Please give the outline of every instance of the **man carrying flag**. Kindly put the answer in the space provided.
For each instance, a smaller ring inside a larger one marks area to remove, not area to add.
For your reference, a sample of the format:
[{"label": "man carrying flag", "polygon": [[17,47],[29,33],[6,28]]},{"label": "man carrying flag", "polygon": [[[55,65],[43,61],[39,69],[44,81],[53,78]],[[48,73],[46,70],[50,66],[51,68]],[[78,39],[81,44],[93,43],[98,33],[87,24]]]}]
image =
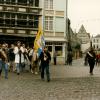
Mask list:
[{"label": "man carrying flag", "polygon": [[[42,31],[40,30],[39,30],[36,36],[34,43],[34,47],[32,61],[32,72],[36,74],[39,72],[37,70],[38,68],[39,65],[41,67],[38,59],[45,45],[45,42]],[[39,70],[41,69],[40,67]],[[35,58],[35,56],[36,56],[36,57]]]},{"label": "man carrying flag", "polygon": [[49,64],[51,60],[51,56],[49,52],[47,47],[45,46],[45,42],[42,31],[40,30],[39,30],[36,37],[34,44],[34,48],[36,48],[38,52],[40,61],[41,61],[41,66],[40,64],[41,68],[41,79],[44,80],[44,72],[46,72],[47,80],[47,82],[50,82],[50,75],[49,68]]}]

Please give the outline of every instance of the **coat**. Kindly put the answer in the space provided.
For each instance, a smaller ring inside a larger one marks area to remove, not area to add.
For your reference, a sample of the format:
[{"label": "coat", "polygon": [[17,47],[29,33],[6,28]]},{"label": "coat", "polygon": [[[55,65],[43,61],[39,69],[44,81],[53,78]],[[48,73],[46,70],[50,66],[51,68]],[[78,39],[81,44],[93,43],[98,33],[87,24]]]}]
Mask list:
[{"label": "coat", "polygon": [[[15,59],[15,63],[21,63],[19,62],[24,63],[25,59],[24,61],[24,53],[23,55],[24,52],[23,47],[19,47],[21,48],[19,50],[18,47],[15,47],[14,49]],[[21,62],[20,59],[20,51],[21,53]]]}]

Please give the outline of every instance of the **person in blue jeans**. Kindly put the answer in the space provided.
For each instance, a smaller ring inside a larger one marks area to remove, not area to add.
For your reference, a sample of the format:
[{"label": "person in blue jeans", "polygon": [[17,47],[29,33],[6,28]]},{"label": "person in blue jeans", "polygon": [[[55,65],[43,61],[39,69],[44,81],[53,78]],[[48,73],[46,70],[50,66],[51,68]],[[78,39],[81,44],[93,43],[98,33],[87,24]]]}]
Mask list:
[{"label": "person in blue jeans", "polygon": [[0,57],[0,75],[1,77],[2,67],[2,59]]},{"label": "person in blue jeans", "polygon": [[8,79],[8,62],[7,64],[8,60],[7,55],[5,48],[5,43],[4,45],[3,43],[2,48],[0,51],[0,68],[1,72],[0,70],[0,76],[3,68],[4,69],[5,75],[5,79]]},{"label": "person in blue jeans", "polygon": [[41,79],[44,80],[44,73],[46,70],[47,82],[50,82],[50,75],[49,68],[49,64],[51,60],[51,56],[49,52],[47,47],[44,47],[43,53],[42,51],[39,58],[41,61]]},{"label": "person in blue jeans", "polygon": [[5,79],[8,79],[8,64],[3,61],[2,64],[2,69],[4,69],[5,77]]}]

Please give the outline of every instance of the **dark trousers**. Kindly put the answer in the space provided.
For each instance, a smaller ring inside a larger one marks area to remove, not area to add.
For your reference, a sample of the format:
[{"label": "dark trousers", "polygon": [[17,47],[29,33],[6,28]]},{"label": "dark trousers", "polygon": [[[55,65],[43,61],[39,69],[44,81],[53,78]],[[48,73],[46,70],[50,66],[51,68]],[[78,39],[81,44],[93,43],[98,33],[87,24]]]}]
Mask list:
[{"label": "dark trousers", "polygon": [[54,57],[54,65],[56,65],[56,57]]},{"label": "dark trousers", "polygon": [[50,74],[49,69],[49,65],[45,64],[41,65],[41,79],[44,79],[44,72],[46,72],[47,80],[50,80]]},{"label": "dark trousers", "polygon": [[1,75],[2,69],[0,69],[0,77]]},{"label": "dark trousers", "polygon": [[0,74],[1,76],[2,68],[2,60],[0,60]]},{"label": "dark trousers", "polygon": [[95,64],[93,60],[93,62],[89,61],[90,71],[90,73],[93,73],[94,66]]}]

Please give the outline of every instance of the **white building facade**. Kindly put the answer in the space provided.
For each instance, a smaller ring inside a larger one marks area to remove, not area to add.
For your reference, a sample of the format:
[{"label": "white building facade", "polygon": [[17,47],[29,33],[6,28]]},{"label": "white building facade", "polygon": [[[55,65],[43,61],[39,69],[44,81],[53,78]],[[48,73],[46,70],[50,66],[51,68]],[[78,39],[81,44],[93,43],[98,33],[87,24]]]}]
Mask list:
[{"label": "white building facade", "polygon": [[98,36],[92,37],[92,47],[96,50],[100,49],[100,35],[96,35]]},{"label": "white building facade", "polygon": [[67,43],[66,37],[66,33],[68,32],[66,28],[67,26],[66,27],[67,11],[67,1],[69,0],[40,0],[40,3],[43,9],[42,10],[42,16],[43,14],[42,18],[39,19],[41,20],[42,19],[42,22],[40,21],[42,24],[43,25],[43,29],[46,42],[46,46],[47,45],[50,52],[51,52],[52,58],[55,51],[57,54],[57,61],[62,62],[60,63],[64,63],[65,62],[66,54],[66,49],[65,51],[66,45],[66,41]]}]

